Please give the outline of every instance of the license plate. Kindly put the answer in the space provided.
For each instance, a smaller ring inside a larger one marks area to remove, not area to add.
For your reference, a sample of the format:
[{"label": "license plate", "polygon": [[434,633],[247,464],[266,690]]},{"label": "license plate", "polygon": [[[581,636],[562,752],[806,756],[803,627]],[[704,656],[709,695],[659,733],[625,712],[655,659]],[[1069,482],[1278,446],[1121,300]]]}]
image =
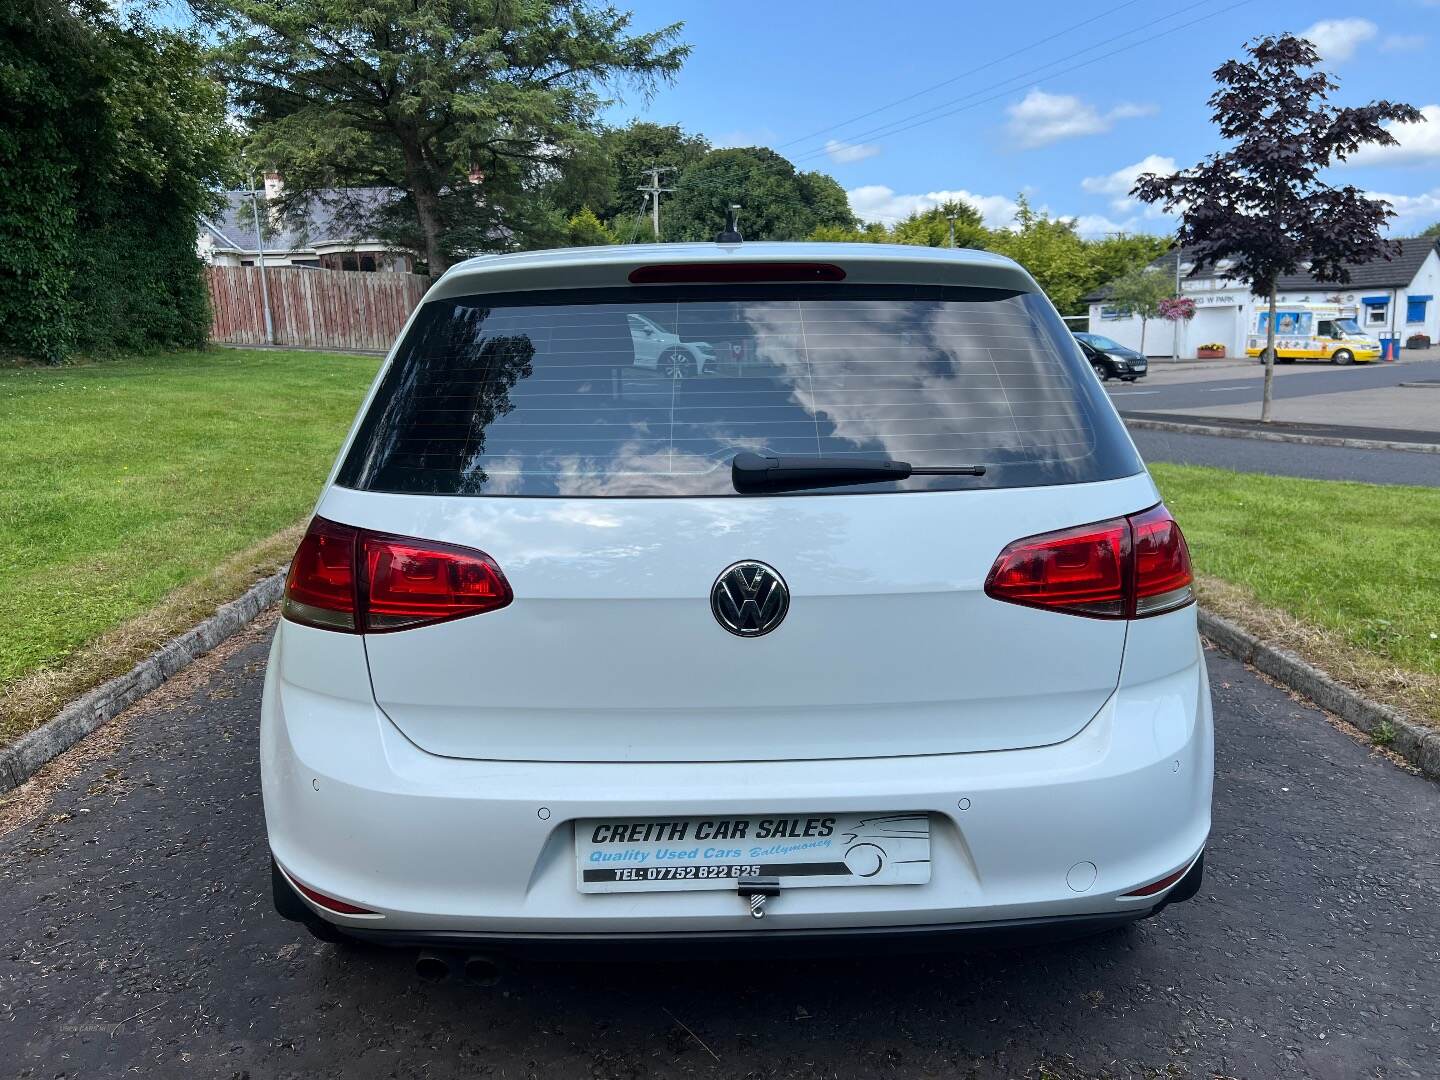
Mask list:
[{"label": "license plate", "polygon": [[576,821],[577,888],[584,893],[643,891],[734,890],[744,878],[775,878],[782,888],[829,886],[925,884],[930,880],[930,820],[926,813],[858,813],[695,817],[635,820],[594,819]]}]

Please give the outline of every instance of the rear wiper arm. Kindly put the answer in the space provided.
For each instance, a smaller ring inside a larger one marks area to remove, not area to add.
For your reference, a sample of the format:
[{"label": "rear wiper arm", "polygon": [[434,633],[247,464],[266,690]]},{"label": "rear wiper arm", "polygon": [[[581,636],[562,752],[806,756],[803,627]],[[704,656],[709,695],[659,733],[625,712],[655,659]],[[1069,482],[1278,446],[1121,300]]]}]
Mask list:
[{"label": "rear wiper arm", "polygon": [[736,454],[732,462],[732,484],[738,493],[764,493],[903,480],[912,476],[945,475],[984,476],[986,468],[980,465],[937,467],[913,466],[907,462],[892,460],[863,460],[847,462],[831,458],[794,456],[769,456],[746,451]]}]

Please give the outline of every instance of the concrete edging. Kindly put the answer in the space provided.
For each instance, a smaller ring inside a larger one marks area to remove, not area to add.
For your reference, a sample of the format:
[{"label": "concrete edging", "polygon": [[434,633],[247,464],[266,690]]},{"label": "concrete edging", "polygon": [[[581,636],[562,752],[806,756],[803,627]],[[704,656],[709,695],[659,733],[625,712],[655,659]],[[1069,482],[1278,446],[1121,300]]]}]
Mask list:
[{"label": "concrete edging", "polygon": [[170,678],[253,622],[261,613],[279,601],[283,591],[285,576],[283,570],[260,581],[238,598],[220,607],[214,614],[190,630],[170,640],[128,672],[110,680],[65,706],[56,716],[7,747],[0,748],[0,795],[20,785],[43,766]]},{"label": "concrete edging", "polygon": [[1440,732],[1429,729],[1408,718],[1392,707],[1371,701],[1341,684],[1291,651],[1269,645],[1227,619],[1207,611],[1203,607],[1199,609],[1200,632],[1219,647],[1271,677],[1364,732],[1373,735],[1382,724],[1389,724],[1394,739],[1386,747],[1412,763],[1428,778],[1440,781]]},{"label": "concrete edging", "polygon": [[1217,425],[1193,424],[1145,419],[1120,414],[1127,427],[1191,434],[1326,446],[1335,446],[1359,449],[1390,450],[1427,453],[1440,453],[1440,444],[1420,443],[1324,436],[1280,431],[1266,431]]}]

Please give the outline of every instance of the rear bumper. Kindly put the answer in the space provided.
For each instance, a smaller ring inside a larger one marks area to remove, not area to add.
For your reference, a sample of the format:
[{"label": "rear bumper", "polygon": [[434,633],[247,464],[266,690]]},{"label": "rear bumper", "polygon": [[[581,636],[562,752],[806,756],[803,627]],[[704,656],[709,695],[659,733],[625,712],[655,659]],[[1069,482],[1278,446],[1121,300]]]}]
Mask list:
[{"label": "rear bumper", "polygon": [[[1151,916],[1173,903],[1188,899],[1198,891],[1203,878],[1203,855],[1157,905],[1117,912],[973,923],[879,927],[721,931],[677,933],[609,933],[495,934],[436,931],[380,930],[357,926],[346,927],[344,934],[361,942],[382,947],[456,950],[494,957],[546,961],[649,961],[676,958],[732,959],[760,952],[768,959],[780,957],[829,957],[881,952],[887,955],[1034,945],[1071,940],[1116,929]],[[296,921],[313,923],[320,920],[292,891],[276,905]],[[280,888],[290,889],[282,874],[275,872]]]},{"label": "rear bumper", "polygon": [[[268,835],[273,854],[294,881],[379,914],[360,918],[324,913],[326,921],[371,940],[484,948],[541,945],[572,953],[592,941],[704,941],[859,933],[895,937],[1038,930],[1037,920],[1095,928],[1146,916],[1180,887],[1143,899],[1122,895],[1192,864],[1209,835],[1213,750],[1209,694],[1193,608],[1147,620],[1144,634],[1132,635],[1119,688],[1082,732],[1060,744],[1028,750],[895,758],[729,763],[578,763],[466,761],[428,755],[406,740],[370,701],[348,699],[347,656],[323,650],[364,649],[361,640],[282,623],[267,678],[262,711],[262,777]],[[873,810],[928,812],[932,818],[932,878],[926,885],[789,889],[769,903],[767,918],[757,925],[735,891],[582,895],[576,888],[572,822],[577,819]],[[331,686],[287,681],[286,640],[303,654],[303,670],[332,672]]]}]

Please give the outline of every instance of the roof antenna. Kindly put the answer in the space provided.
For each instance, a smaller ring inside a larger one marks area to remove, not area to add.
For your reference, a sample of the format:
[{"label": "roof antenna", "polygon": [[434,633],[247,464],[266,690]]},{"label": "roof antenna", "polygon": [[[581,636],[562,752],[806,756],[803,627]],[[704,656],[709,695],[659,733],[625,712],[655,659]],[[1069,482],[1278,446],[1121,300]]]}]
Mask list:
[{"label": "roof antenna", "polygon": [[743,238],[738,227],[737,216],[741,208],[740,204],[730,204],[726,211],[726,222],[724,230],[715,237],[715,242],[719,244],[730,244],[743,242]]}]

